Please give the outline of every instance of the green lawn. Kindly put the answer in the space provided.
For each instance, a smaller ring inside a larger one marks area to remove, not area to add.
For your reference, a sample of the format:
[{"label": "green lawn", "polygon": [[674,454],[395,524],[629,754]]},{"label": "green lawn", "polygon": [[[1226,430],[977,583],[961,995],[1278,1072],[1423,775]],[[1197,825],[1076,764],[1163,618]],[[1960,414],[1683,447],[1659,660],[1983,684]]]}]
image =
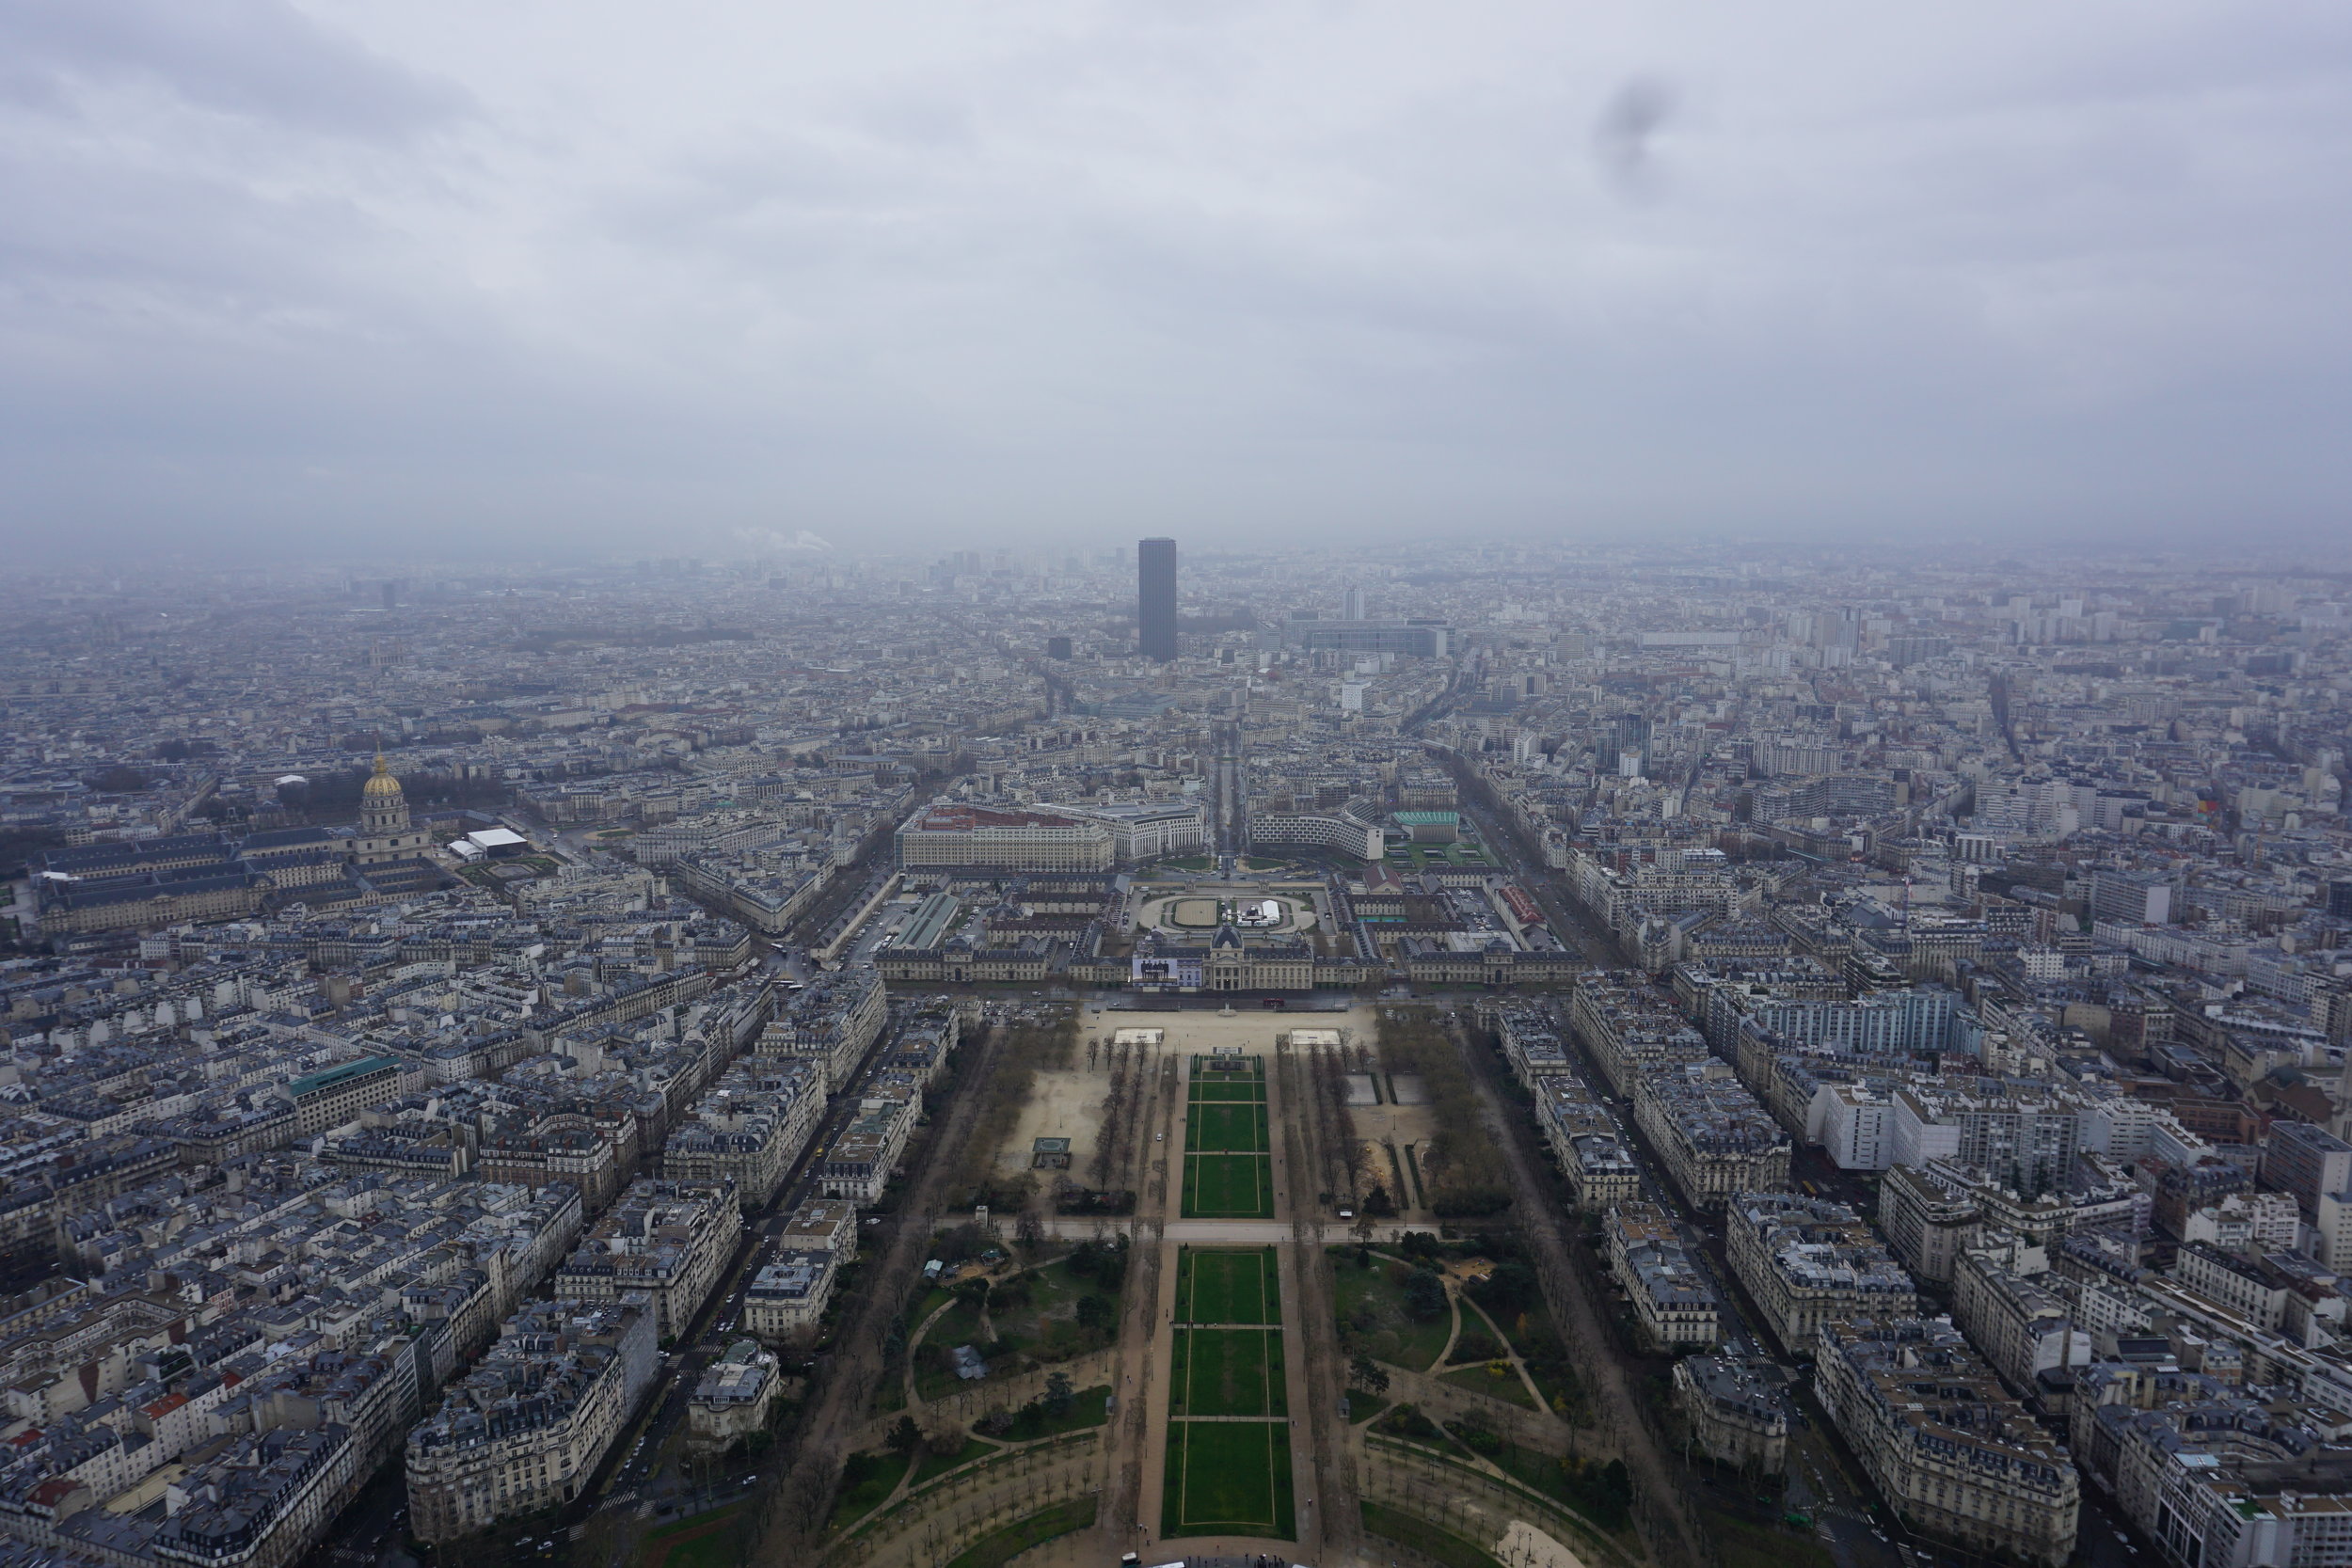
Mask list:
[{"label": "green lawn", "polygon": [[1252,1078],[1236,1076],[1229,1078],[1195,1079],[1190,1085],[1189,1101],[1191,1104],[1263,1102],[1263,1084]]},{"label": "green lawn", "polygon": [[1210,1324],[1272,1324],[1279,1322],[1276,1259],[1273,1249],[1181,1249],[1175,1314],[1179,1322]]},{"label": "green lawn", "polygon": [[921,1486],[936,1477],[960,1466],[997,1451],[997,1445],[977,1437],[969,1437],[961,1451],[952,1455],[939,1455],[927,1451],[910,1484],[910,1488]]},{"label": "green lawn", "polygon": [[1273,1196],[1270,1155],[1214,1153],[1185,1156],[1181,1214],[1183,1218],[1220,1218],[1270,1219],[1274,1217]]},{"label": "green lawn", "polygon": [[1286,1417],[1287,1409],[1280,1332],[1251,1328],[1176,1329],[1172,1352],[1170,1411],[1171,1417]]},{"label": "green lawn", "polygon": [[1496,1376],[1488,1367],[1481,1366],[1444,1374],[1443,1381],[1482,1395],[1526,1408],[1534,1408],[1534,1402],[1516,1371],[1503,1363],[1503,1375]]},{"label": "green lawn", "polygon": [[[735,1523],[742,1511],[739,1503],[684,1520],[649,1533],[639,1554],[639,1562],[660,1561],[661,1568],[732,1568],[742,1560],[743,1543]],[[688,1540],[676,1538],[695,1531]],[[665,1541],[676,1543],[664,1548]]]},{"label": "green lawn", "polygon": [[[1000,1353],[997,1345],[979,1337],[979,1311],[971,1303],[959,1303],[932,1323],[921,1343],[949,1350],[961,1345],[974,1344],[985,1359],[993,1359]],[[936,1400],[972,1386],[960,1379],[948,1365],[926,1365],[927,1358],[918,1356],[915,1377],[916,1394],[926,1402]]]},{"label": "green lawn", "polygon": [[1044,1413],[1041,1406],[1033,1418],[1024,1416],[1007,1435],[1013,1442],[1026,1442],[1105,1424],[1108,1419],[1107,1402],[1111,1392],[1111,1386],[1105,1383],[1076,1391],[1070,1409],[1057,1417]]},{"label": "green lawn", "polygon": [[1374,1501],[1363,1501],[1360,1505],[1363,1526],[1368,1534],[1410,1549],[1448,1568],[1501,1568],[1500,1560],[1485,1550],[1431,1523]]},{"label": "green lawn", "polygon": [[1362,1352],[1387,1363],[1418,1371],[1429,1370],[1450,1339],[1454,1326],[1451,1310],[1427,1323],[1415,1321],[1406,1310],[1402,1284],[1410,1271],[1403,1264],[1378,1260],[1370,1271],[1357,1267],[1352,1247],[1327,1248],[1333,1271],[1334,1307],[1348,1354]]},{"label": "green lawn", "polygon": [[1083,1328],[1076,1320],[1077,1302],[1088,1293],[1104,1296],[1116,1308],[1120,1290],[1104,1291],[1094,1279],[1071,1273],[1062,1259],[1012,1276],[992,1296],[991,1322],[999,1335],[1018,1343],[1021,1350],[1044,1363],[1060,1360],[1104,1347],[1114,1337],[1109,1330]]},{"label": "green lawn", "polygon": [[1197,1152],[1269,1152],[1270,1143],[1266,1106],[1262,1102],[1208,1102],[1192,1104],[1187,1111],[1186,1149]]},{"label": "green lawn", "polygon": [[[1534,1304],[1516,1314],[1496,1314],[1494,1319],[1519,1354],[1549,1406],[1575,1405],[1584,1398],[1584,1387],[1542,1304]],[[1470,1326],[1472,1320],[1466,1317],[1465,1327]]]},{"label": "green lawn", "polygon": [[836,1528],[846,1528],[877,1507],[889,1496],[908,1468],[908,1462],[899,1455],[882,1450],[852,1452],[846,1464],[831,1524]]},{"label": "green lawn", "polygon": [[1161,1534],[1165,1538],[1193,1535],[1236,1535],[1295,1539],[1288,1426],[1270,1422],[1173,1421],[1169,1424]]},{"label": "green lawn", "polygon": [[1068,1533],[1091,1528],[1096,1520],[1099,1498],[1090,1496],[1057,1505],[986,1535],[948,1562],[947,1568],[1000,1568],[1038,1544]]}]

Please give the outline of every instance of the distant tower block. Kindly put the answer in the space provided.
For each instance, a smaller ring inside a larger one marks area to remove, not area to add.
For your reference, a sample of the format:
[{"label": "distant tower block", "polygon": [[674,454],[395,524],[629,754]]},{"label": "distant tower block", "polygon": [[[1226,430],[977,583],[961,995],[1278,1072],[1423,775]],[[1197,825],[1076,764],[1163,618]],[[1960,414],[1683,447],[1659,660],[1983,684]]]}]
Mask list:
[{"label": "distant tower block", "polygon": [[1137,653],[1142,657],[1162,662],[1173,660],[1178,655],[1177,622],[1177,552],[1175,540],[1168,538],[1146,538],[1138,546]]},{"label": "distant tower block", "polygon": [[1351,586],[1346,590],[1344,603],[1344,619],[1351,622],[1359,622],[1366,619],[1364,590],[1359,586]]}]

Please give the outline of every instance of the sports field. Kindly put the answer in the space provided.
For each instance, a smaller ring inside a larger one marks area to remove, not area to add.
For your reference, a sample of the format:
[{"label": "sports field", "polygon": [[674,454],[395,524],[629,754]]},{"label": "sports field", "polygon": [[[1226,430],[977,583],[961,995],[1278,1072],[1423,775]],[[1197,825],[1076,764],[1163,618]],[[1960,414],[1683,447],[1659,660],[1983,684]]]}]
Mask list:
[{"label": "sports field", "polygon": [[1274,1218],[1269,1125],[1262,1058],[1194,1057],[1188,1091],[1185,1148],[1180,1203],[1182,1218]]},{"label": "sports field", "polygon": [[1180,1248],[1175,1316],[1178,1323],[1205,1325],[1249,1325],[1279,1323],[1279,1308],[1276,1256],[1273,1246],[1250,1249]]},{"label": "sports field", "polygon": [[1161,1537],[1229,1535],[1295,1539],[1288,1424],[1270,1421],[1178,1421],[1168,1424]]}]

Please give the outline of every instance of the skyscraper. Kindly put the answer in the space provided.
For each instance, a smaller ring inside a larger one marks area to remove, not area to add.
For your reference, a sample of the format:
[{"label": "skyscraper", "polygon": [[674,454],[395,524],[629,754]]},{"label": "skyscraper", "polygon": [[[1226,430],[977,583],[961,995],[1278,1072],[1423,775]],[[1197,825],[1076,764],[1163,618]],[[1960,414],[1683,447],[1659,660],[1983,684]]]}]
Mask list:
[{"label": "skyscraper", "polygon": [[1343,618],[1351,623],[1365,620],[1365,596],[1361,586],[1350,586],[1345,591]]},{"label": "skyscraper", "polygon": [[1138,546],[1137,651],[1141,656],[1162,662],[1177,657],[1177,556],[1175,540],[1168,538],[1146,538]]}]

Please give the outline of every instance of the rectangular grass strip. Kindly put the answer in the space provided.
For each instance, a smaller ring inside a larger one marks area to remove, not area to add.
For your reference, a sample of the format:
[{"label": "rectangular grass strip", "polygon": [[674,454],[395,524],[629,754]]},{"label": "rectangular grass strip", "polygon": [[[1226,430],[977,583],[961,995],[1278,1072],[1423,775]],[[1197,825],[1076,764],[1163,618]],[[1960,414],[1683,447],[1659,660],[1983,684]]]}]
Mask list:
[{"label": "rectangular grass strip", "polygon": [[1274,1422],[1223,1421],[1183,1421],[1170,1423],[1164,1493],[1162,1537],[1219,1534],[1296,1539],[1287,1425]]},{"label": "rectangular grass strip", "polygon": [[1183,1414],[1189,1417],[1232,1417],[1263,1418],[1284,1413],[1280,1389],[1273,1385],[1273,1368],[1279,1367],[1279,1337],[1263,1329],[1199,1328],[1181,1332],[1188,1337],[1187,1359],[1183,1381]]},{"label": "rectangular grass strip", "polygon": [[1211,1153],[1186,1156],[1182,1217],[1261,1219],[1274,1218],[1270,1156],[1259,1154]]},{"label": "rectangular grass strip", "polygon": [[1279,1323],[1279,1293],[1275,1275],[1275,1258],[1271,1248],[1229,1249],[1187,1249],[1181,1255],[1177,1321],[1201,1324],[1271,1324]]}]

